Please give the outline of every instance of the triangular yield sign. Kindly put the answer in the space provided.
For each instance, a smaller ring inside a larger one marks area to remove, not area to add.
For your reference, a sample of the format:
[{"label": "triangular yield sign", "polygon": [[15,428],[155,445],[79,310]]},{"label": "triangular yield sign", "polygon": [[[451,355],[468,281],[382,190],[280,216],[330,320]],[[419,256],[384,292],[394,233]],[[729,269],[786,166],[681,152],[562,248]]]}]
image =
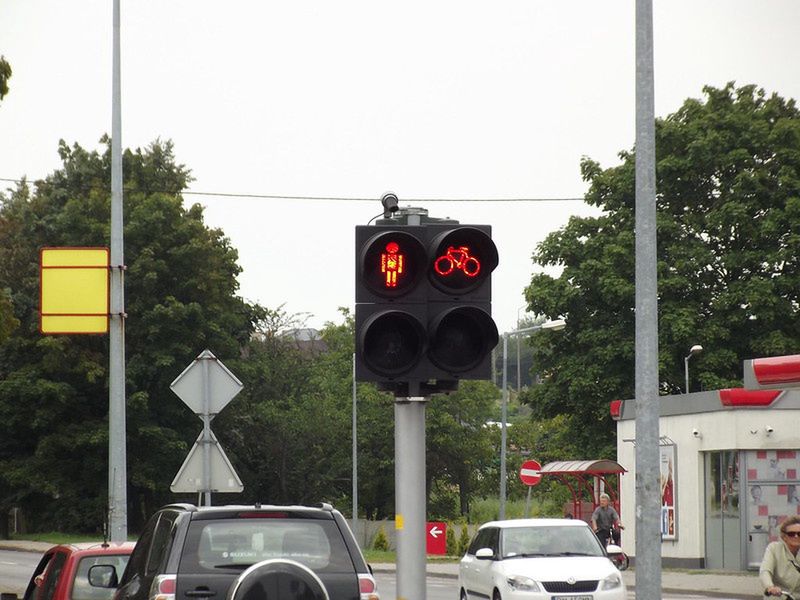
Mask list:
[{"label": "triangular yield sign", "polygon": [[243,492],[243,485],[213,433],[210,431],[211,439],[209,445],[210,453],[210,489],[204,489],[203,454],[203,434],[202,431],[170,486],[171,491],[177,493],[216,492]]}]

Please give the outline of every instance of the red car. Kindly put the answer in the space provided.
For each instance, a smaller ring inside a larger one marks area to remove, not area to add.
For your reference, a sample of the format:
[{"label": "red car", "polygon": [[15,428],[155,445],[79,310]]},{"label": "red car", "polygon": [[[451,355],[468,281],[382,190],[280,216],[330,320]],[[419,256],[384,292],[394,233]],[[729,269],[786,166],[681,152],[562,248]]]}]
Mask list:
[{"label": "red car", "polygon": [[47,550],[34,571],[22,600],[111,600],[115,590],[90,585],[88,573],[91,567],[97,565],[114,566],[117,578],[121,577],[136,542],[127,542],[120,544],[106,544],[98,542],[57,545]]}]

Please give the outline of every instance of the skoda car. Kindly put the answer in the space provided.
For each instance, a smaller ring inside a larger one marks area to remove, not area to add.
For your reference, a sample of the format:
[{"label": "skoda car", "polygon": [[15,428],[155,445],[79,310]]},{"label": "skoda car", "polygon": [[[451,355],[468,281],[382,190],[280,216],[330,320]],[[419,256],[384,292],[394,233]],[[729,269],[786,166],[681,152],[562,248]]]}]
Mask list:
[{"label": "skoda car", "polygon": [[625,600],[626,590],[621,574],[609,559],[593,531],[584,521],[569,519],[520,519],[489,522],[481,526],[460,563],[459,572],[460,600]]}]

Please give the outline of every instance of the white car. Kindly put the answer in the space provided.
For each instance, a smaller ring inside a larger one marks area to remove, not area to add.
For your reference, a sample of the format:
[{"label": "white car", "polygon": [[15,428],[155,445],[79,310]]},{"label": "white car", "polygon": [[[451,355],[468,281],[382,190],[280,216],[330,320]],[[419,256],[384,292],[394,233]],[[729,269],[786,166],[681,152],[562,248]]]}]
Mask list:
[{"label": "white car", "polygon": [[588,524],[581,520],[565,519],[519,519],[489,522],[481,526],[460,563],[459,572],[460,600],[626,600],[626,588],[620,572],[609,559],[600,543]]}]

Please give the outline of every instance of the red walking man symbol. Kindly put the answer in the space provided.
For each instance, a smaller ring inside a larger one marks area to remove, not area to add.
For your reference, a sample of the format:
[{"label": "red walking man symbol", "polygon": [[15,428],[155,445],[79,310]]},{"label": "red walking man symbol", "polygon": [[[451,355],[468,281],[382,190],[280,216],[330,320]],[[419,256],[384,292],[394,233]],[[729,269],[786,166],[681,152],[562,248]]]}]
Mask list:
[{"label": "red walking man symbol", "polygon": [[381,254],[381,272],[385,277],[385,287],[389,288],[393,288],[397,286],[397,279],[398,275],[402,275],[404,271],[404,255],[399,252],[399,245],[395,242],[389,242],[386,246],[386,252]]}]

